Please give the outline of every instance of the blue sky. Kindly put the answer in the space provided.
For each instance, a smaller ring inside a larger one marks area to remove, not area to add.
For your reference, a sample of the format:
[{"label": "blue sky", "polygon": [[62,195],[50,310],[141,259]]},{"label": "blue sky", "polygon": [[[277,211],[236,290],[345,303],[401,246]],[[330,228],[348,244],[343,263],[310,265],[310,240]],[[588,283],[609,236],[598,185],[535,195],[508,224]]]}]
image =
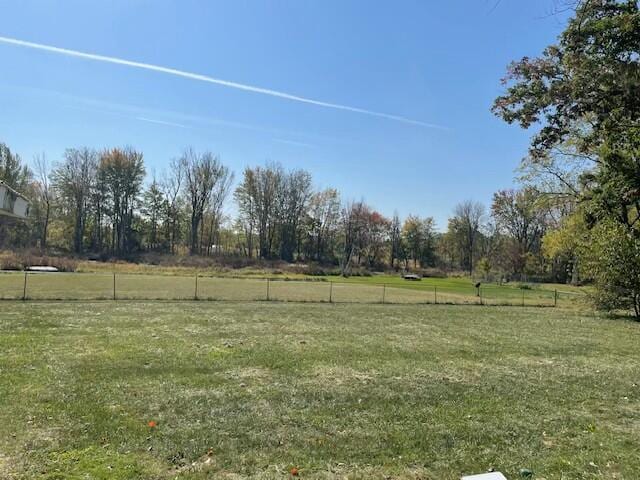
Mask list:
[{"label": "blue sky", "polygon": [[510,60],[536,55],[562,31],[563,18],[552,15],[553,0],[474,0],[443,2],[422,0],[383,2],[331,0],[264,1],[128,0],[93,1],[79,0],[0,0],[0,36],[171,68],[330,103],[390,114],[438,126],[430,127],[349,111],[319,106],[152,71],[47,52],[0,42],[0,139],[28,160],[41,151],[52,161],[59,161],[65,148],[86,145],[98,148],[128,144],[144,152],[147,169],[158,174],[187,146],[215,152],[240,177],[243,167],[276,160],[286,168],[305,168],[312,173],[318,188],[337,187],[345,200],[364,199],[384,214],[433,216],[442,230],[455,203],[469,198],[489,205],[493,191],[513,185],[514,171],[527,148],[530,133],[502,123],[489,112],[491,101],[503,91],[500,81]]}]

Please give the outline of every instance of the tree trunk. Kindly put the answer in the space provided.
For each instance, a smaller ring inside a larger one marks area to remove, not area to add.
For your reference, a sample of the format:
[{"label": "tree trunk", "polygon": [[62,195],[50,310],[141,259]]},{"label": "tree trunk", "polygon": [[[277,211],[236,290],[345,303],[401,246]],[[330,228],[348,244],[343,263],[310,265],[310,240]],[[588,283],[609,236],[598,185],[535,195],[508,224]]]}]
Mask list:
[{"label": "tree trunk", "polygon": [[46,206],[44,222],[42,234],[41,239],[41,249],[43,253],[44,253],[46,249],[47,239],[48,228],[50,213],[50,205],[47,201],[47,206]]},{"label": "tree trunk", "polygon": [[577,286],[579,282],[578,257],[574,257],[573,261],[572,270],[571,284],[575,286]]},{"label": "tree trunk", "polygon": [[199,220],[198,216],[194,214],[191,218],[191,234],[190,251],[191,255],[197,254],[198,250],[198,232]]},{"label": "tree trunk", "polygon": [[77,253],[81,253],[82,247],[83,219],[83,213],[81,207],[77,207],[76,212],[76,219],[74,231],[74,251]]}]

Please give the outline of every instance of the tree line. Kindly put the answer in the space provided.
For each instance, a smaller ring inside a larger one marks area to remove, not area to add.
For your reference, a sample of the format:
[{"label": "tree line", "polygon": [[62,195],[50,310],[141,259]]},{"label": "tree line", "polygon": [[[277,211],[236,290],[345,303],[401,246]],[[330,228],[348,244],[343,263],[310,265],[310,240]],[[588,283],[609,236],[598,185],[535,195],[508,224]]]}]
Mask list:
[{"label": "tree line", "polygon": [[[477,202],[465,201],[455,207],[445,232],[438,232],[433,218],[410,215],[401,220],[396,213],[389,219],[364,201],[343,201],[335,188],[315,189],[311,173],[304,170],[287,170],[275,163],[245,168],[234,189],[234,174],[212,152],[198,152],[189,148],[171,162],[162,176],[147,175],[143,154],[132,148],[113,148],[100,151],[85,147],[68,149],[61,160],[50,165],[42,154],[28,166],[3,143],[0,149],[0,179],[29,196],[32,202],[29,221],[1,227],[4,248],[30,248],[118,258],[130,258],[142,252],[212,256],[241,256],[250,259],[277,259],[289,262],[303,261],[336,266],[346,275],[357,269],[381,270],[390,269],[401,270],[435,268],[445,271],[459,270],[499,279],[548,278],[566,280],[562,268],[545,260],[542,249],[542,238],[552,226],[554,208],[539,203],[539,194],[532,188],[496,192],[490,212]],[[232,205],[237,213],[231,217],[225,213]]]}]

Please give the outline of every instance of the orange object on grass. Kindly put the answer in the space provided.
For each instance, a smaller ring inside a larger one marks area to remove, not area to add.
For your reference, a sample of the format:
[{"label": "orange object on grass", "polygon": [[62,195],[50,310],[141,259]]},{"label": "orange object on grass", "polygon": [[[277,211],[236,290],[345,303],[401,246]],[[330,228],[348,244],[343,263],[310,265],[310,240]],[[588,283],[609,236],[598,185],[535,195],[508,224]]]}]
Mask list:
[{"label": "orange object on grass", "polygon": [[157,425],[158,424],[154,421],[152,420],[148,422],[148,426],[152,428],[156,427]]}]

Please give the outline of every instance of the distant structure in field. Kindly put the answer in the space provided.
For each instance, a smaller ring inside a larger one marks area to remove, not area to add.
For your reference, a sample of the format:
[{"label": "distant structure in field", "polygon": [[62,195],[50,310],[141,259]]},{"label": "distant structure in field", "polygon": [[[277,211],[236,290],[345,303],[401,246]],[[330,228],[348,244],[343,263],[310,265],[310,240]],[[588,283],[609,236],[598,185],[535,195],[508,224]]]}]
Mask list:
[{"label": "distant structure in field", "polygon": [[0,181],[0,217],[10,217],[20,219],[27,219],[29,212],[29,203],[28,199],[8,186],[4,182]]}]

